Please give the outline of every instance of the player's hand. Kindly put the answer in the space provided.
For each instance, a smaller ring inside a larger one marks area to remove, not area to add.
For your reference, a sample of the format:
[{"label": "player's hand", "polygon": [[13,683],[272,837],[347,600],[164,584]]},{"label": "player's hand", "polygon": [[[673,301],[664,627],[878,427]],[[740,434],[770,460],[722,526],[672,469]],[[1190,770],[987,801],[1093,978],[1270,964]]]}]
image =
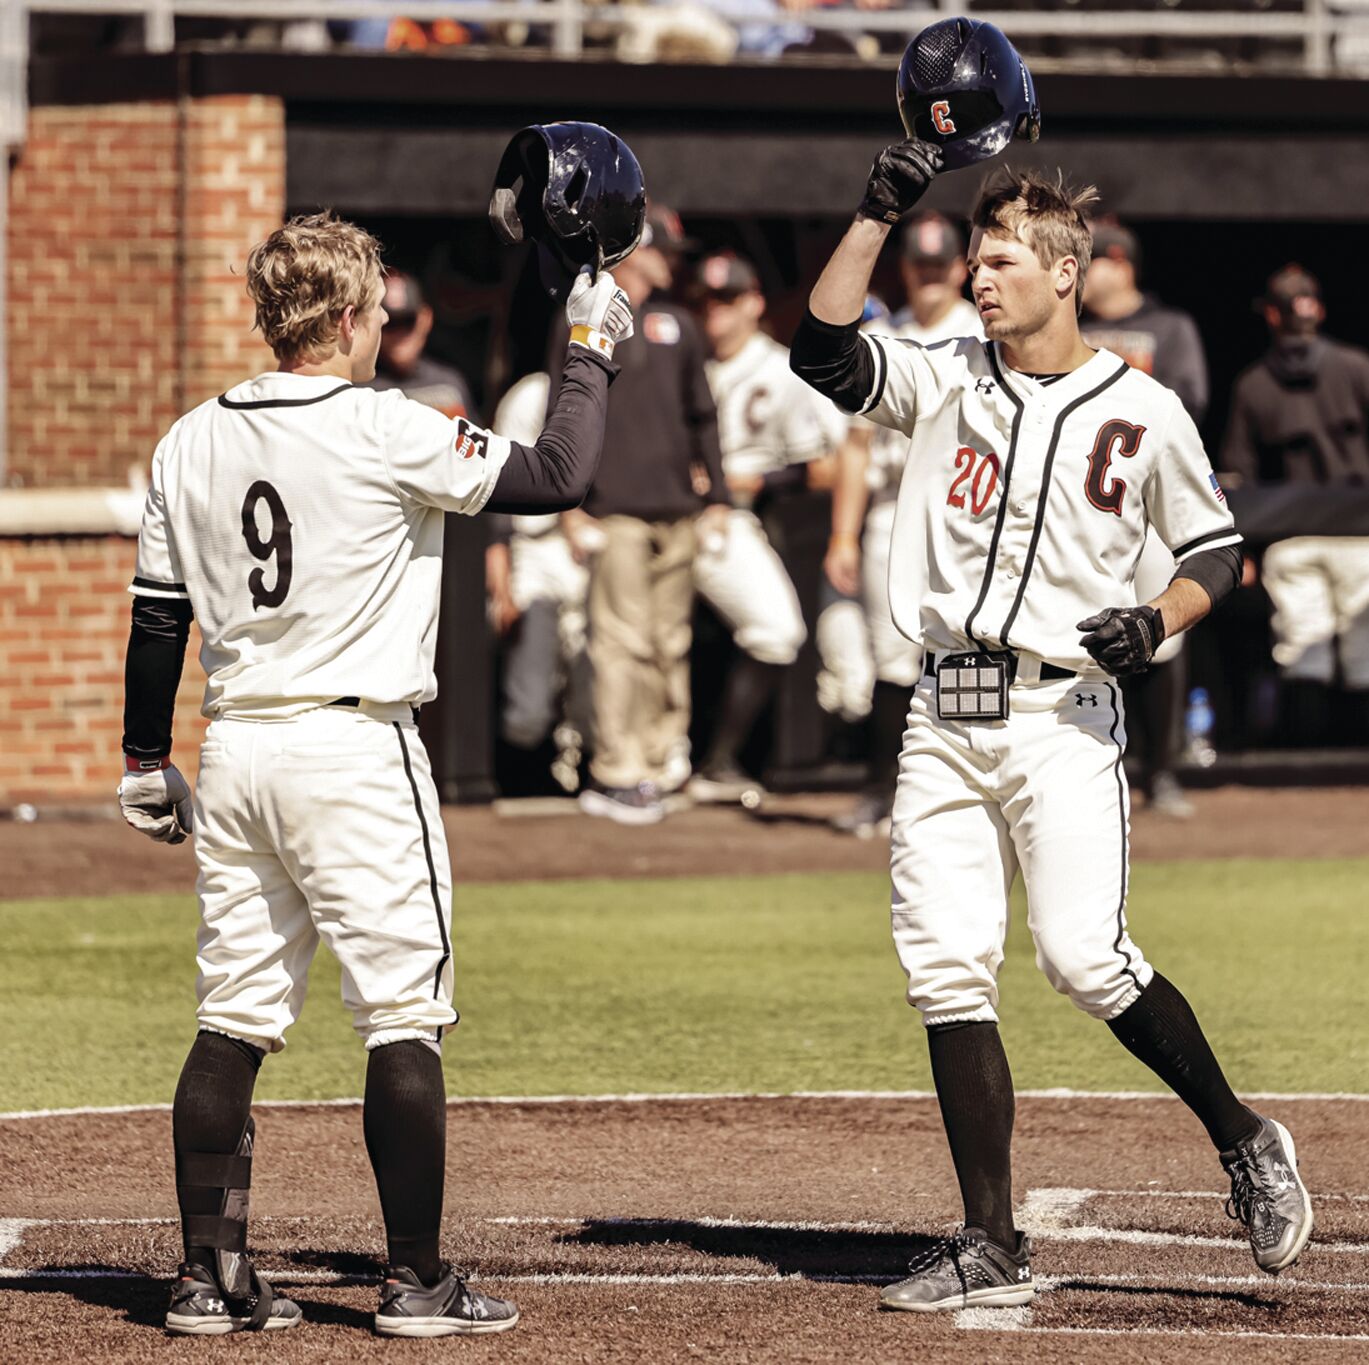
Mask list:
[{"label": "player's hand", "polygon": [[824,561],[824,571],[835,590],[846,597],[855,597],[860,586],[861,548],[855,536],[835,535],[830,539]]},{"label": "player's hand", "polygon": [[875,159],[859,212],[862,216],[893,225],[918,202],[943,164],[942,151],[933,144],[915,138],[885,148]]},{"label": "player's hand", "polygon": [[486,551],[486,583],[490,619],[498,634],[505,635],[513,628],[521,614],[513,597],[511,585],[511,557],[507,544],[497,543],[489,546]]},{"label": "player's hand", "polygon": [[593,280],[587,267],[576,277],[567,300],[566,315],[571,331],[571,344],[583,346],[611,359],[615,345],[633,336],[633,314],[627,295],[616,283],[611,273],[602,269]]},{"label": "player's hand", "polygon": [[164,768],[145,772],[125,772],[117,792],[122,814],[128,824],[158,842],[178,844],[184,841],[193,828],[193,806],[191,790],[184,777],[173,764]]},{"label": "player's hand", "polygon": [[1078,623],[1076,628],[1086,633],[1080,642],[1099,665],[1115,676],[1124,676],[1144,671],[1165,638],[1165,628],[1162,615],[1157,608],[1142,605],[1123,608],[1109,608]]},{"label": "player's hand", "polygon": [[704,508],[697,521],[696,533],[699,552],[716,555],[722,553],[726,546],[732,508],[724,504],[710,504]]},{"label": "player's hand", "polygon": [[585,565],[598,553],[604,549],[607,543],[607,536],[599,521],[577,508],[562,513],[560,520],[561,528],[571,551],[572,557],[577,564]]}]

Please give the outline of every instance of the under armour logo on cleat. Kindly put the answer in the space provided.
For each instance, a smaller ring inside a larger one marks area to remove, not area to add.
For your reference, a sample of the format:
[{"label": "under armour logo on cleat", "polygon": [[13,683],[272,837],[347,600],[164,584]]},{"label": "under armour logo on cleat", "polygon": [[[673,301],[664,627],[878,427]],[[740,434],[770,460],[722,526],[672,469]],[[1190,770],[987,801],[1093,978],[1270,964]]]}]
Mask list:
[{"label": "under armour logo on cleat", "polygon": [[1082,708],[1086,703],[1091,706],[1096,707],[1098,703],[1096,694],[1085,694],[1078,691],[1075,695],[1075,703],[1077,708]]},{"label": "under armour logo on cleat", "polygon": [[975,388],[976,393],[989,393],[995,385],[993,380],[983,377],[976,379]]}]

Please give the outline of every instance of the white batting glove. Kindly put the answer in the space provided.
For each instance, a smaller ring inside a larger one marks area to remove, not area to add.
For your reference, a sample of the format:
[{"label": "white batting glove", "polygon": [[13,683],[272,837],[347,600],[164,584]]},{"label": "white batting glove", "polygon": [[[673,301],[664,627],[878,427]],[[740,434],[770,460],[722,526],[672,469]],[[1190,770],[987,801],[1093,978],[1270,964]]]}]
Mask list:
[{"label": "white batting glove", "polygon": [[191,790],[184,777],[175,766],[168,763],[165,767],[148,771],[126,771],[118,787],[118,797],[122,814],[129,825],[156,841],[174,844],[182,843],[193,828],[193,807]]},{"label": "white batting glove", "polygon": [[571,329],[570,344],[584,346],[611,360],[615,344],[633,336],[633,315],[627,295],[615,282],[610,272],[602,269],[593,280],[587,268],[576,277],[567,301],[566,316]]}]

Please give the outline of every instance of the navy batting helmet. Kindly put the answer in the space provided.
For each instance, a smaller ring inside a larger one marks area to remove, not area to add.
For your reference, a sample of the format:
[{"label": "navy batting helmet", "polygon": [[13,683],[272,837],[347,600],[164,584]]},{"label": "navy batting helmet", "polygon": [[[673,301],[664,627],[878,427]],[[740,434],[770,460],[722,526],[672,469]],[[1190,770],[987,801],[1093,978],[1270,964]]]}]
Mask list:
[{"label": "navy batting helmet", "polygon": [[897,76],[897,101],[907,135],[940,146],[946,169],[963,167],[998,155],[1014,137],[1036,142],[1040,129],[1040,114],[1031,74],[1008,38],[994,24],[962,18],[942,20],[923,29],[906,48]]},{"label": "navy batting helmet", "polygon": [[638,245],[643,231],[646,197],[641,167],[624,141],[599,124],[567,121],[524,128],[511,139],[499,163],[489,208],[489,218],[496,233],[508,244],[530,239],[570,277],[588,265],[594,272],[618,264]]}]

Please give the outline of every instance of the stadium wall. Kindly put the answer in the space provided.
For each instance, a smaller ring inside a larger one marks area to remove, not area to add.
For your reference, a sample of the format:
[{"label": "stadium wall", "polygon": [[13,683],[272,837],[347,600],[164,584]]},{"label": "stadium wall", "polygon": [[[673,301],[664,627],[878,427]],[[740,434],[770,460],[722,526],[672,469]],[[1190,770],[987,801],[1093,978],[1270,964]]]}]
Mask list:
[{"label": "stadium wall", "polygon": [[284,105],[276,98],[251,95],[32,108],[25,143],[11,173],[7,252],[9,389],[6,483],[12,486],[125,485],[131,467],[141,476],[156,442],[180,413],[269,361],[269,353],[250,335],[251,311],[235,266],[254,242],[279,223],[285,203]]},{"label": "stadium wall", "polygon": [[[285,205],[284,107],[279,99],[252,94],[32,108],[25,143],[11,171],[7,250],[8,458],[0,501],[0,807],[108,800],[116,780],[122,720],[122,675],[140,494],[155,443],[182,411],[273,362],[254,336],[239,265],[251,245],[279,223]],[[177,762],[192,770],[201,730],[198,637],[192,634],[175,726]]]}]

